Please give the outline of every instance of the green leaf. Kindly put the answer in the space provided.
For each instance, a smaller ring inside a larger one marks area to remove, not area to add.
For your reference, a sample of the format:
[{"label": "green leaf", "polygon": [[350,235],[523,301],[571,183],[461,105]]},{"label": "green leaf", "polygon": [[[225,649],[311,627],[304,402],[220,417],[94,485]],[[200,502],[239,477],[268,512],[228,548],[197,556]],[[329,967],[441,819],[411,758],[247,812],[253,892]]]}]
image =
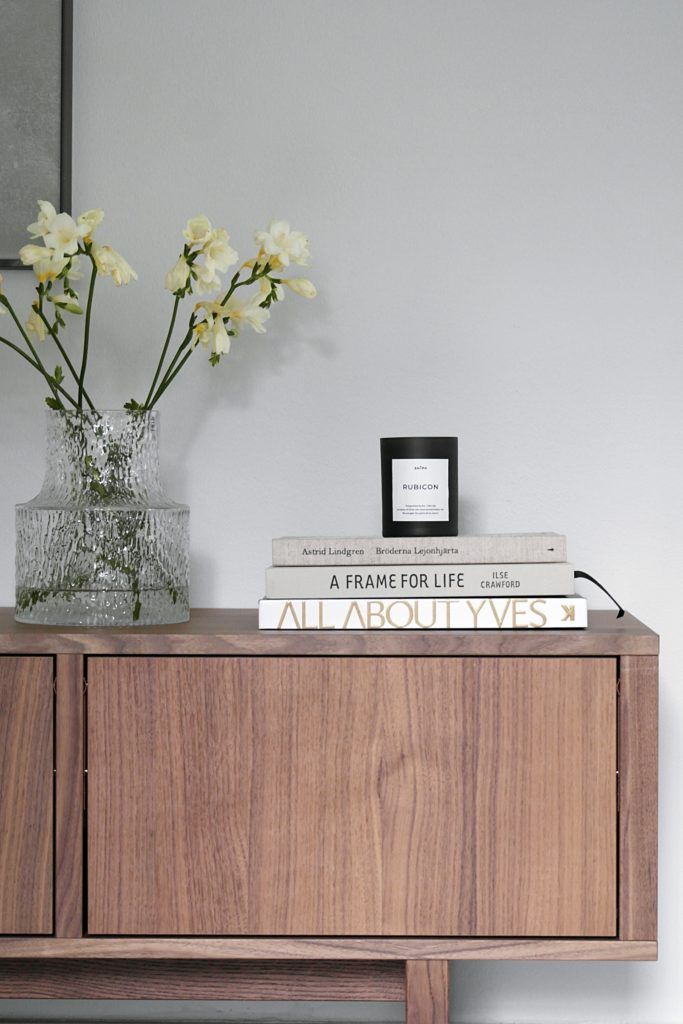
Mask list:
[{"label": "green leaf", "polygon": [[142,411],[144,407],[134,399],[132,397],[129,401],[124,404],[124,409],[135,412]]},{"label": "green leaf", "polygon": [[62,404],[58,400],[50,396],[45,397],[45,402],[48,407],[54,410],[59,410],[63,408]]},{"label": "green leaf", "polygon": [[60,385],[64,378],[63,370],[58,364],[55,368],[53,376],[54,381]]}]

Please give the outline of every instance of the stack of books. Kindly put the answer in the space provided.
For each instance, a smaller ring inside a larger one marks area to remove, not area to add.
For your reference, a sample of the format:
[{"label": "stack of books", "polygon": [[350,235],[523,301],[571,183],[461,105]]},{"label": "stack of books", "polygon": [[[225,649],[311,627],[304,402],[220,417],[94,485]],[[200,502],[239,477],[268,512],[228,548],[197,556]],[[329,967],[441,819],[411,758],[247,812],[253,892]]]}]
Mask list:
[{"label": "stack of books", "polygon": [[259,627],[263,629],[476,629],[585,628],[587,624],[587,600],[574,594],[574,568],[566,560],[566,537],[555,533],[525,533],[443,537],[395,538],[330,538],[286,537],[273,540],[273,564],[266,572],[266,596],[259,604]]}]

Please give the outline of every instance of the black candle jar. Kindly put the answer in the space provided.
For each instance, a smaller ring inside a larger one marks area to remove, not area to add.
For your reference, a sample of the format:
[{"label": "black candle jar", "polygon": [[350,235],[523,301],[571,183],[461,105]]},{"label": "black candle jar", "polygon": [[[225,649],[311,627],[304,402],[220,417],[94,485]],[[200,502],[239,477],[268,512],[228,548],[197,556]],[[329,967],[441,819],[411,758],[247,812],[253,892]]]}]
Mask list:
[{"label": "black candle jar", "polygon": [[458,439],[454,437],[396,437],[381,439],[382,502],[383,510],[383,536],[441,536],[458,535],[458,481],[457,474],[458,452]]}]

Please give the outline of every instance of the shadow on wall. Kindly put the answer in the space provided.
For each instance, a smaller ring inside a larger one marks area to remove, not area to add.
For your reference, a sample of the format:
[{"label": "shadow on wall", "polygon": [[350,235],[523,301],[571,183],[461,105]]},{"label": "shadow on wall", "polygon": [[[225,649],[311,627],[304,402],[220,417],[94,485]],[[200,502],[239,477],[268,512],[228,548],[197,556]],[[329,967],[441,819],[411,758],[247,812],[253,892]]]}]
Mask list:
[{"label": "shadow on wall", "polygon": [[[636,996],[648,992],[656,982],[654,976],[659,968],[659,963],[617,962],[581,962],[580,967],[580,986],[577,986],[577,962],[459,962],[451,966],[450,1021],[478,1024],[494,1020],[523,1021],[527,1024],[545,1024],[550,1018],[556,1024],[575,1019],[576,1003],[582,1004],[582,1019],[589,1021],[625,1018]],[[573,1008],[572,1013],[564,1011],[569,1005]]]},{"label": "shadow on wall", "polygon": [[[332,361],[339,348],[325,332],[326,313],[325,302],[319,294],[313,302],[294,296],[275,306],[264,336],[256,334],[247,326],[232,340],[231,350],[216,368],[208,365],[208,354],[200,346],[184,373],[163,398],[159,406],[164,420],[174,418],[183,410],[183,430],[177,434],[173,453],[174,475],[182,476],[201,430],[202,421],[210,409],[247,409],[257,402],[265,380],[283,376],[287,367],[300,364],[302,374],[311,356]],[[193,392],[193,401],[188,401],[184,392]],[[306,309],[293,308],[295,302]],[[263,417],[269,414],[264,404]]]}]

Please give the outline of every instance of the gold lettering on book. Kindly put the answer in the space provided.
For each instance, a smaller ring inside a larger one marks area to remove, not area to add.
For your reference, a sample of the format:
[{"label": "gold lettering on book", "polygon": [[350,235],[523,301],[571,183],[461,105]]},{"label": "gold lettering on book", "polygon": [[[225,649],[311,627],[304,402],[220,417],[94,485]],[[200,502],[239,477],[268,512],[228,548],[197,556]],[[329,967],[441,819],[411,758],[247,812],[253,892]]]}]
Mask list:
[{"label": "gold lettering on book", "polygon": [[357,601],[352,601],[341,628],[343,629],[354,628],[350,623],[350,622],[354,613],[358,620],[358,624],[355,628],[363,629],[367,628],[366,624],[364,621],[359,605]]},{"label": "gold lettering on book", "polygon": [[520,622],[520,617],[526,616],[528,610],[526,606],[527,604],[526,600],[522,599],[512,599],[512,618],[513,628],[528,628],[528,623],[524,621]]},{"label": "gold lettering on book", "polygon": [[[413,608],[409,602],[405,601],[396,601],[389,603],[386,607],[386,615],[387,621],[393,628],[400,629],[406,628],[412,623],[414,615]],[[398,606],[405,607],[407,614],[406,620],[403,624],[399,623],[393,618],[394,610]]]},{"label": "gold lettering on book", "polygon": [[[301,629],[302,627],[294,609],[293,602],[287,601],[283,609],[279,621],[276,628],[281,629],[292,628]],[[285,624],[284,625],[287,614],[291,614],[294,625],[288,628]]]},{"label": "gold lettering on book", "polygon": [[503,628],[504,623],[511,604],[511,599],[507,598],[506,602],[501,615],[499,615],[496,606],[495,601],[488,599],[496,622],[499,629]]},{"label": "gold lettering on book", "polygon": [[575,605],[562,605],[562,608],[565,614],[562,621],[575,621]]},{"label": "gold lettering on book", "polygon": [[420,628],[429,629],[435,627],[437,614],[436,601],[432,599],[431,604],[431,621],[427,622],[421,621],[420,612],[420,601],[416,602],[415,607],[415,619],[416,625]]},{"label": "gold lettering on book", "polygon": [[384,607],[384,602],[380,600],[369,600],[367,603],[367,626],[369,629],[374,628],[383,628],[385,624]]},{"label": "gold lettering on book", "polygon": [[480,603],[478,608],[475,608],[472,602],[468,600],[467,604],[473,616],[473,627],[477,629],[478,623],[478,618],[479,614],[487,602],[487,600],[485,599]]},{"label": "gold lettering on book", "polygon": [[[452,599],[443,599],[436,602],[439,604],[445,605],[446,613],[446,622],[443,628],[450,629],[451,627],[451,608],[453,603]],[[455,602],[457,605],[457,600]]]},{"label": "gold lettering on book", "polygon": [[533,614],[539,617],[540,621],[530,623],[530,628],[541,628],[545,626],[547,622],[547,617],[543,609],[536,606],[540,605],[545,606],[545,599],[536,599],[530,602],[530,609]]},{"label": "gold lettering on book", "polygon": [[334,627],[326,624],[325,619],[325,602],[321,599],[318,603],[318,629],[333,629]]}]

